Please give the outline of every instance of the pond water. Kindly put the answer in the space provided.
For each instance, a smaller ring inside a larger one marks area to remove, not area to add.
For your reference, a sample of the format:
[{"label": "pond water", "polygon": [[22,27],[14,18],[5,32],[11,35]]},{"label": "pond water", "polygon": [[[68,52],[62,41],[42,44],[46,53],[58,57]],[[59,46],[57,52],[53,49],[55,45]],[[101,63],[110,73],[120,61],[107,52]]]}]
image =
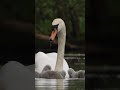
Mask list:
[{"label": "pond water", "polygon": [[78,78],[70,79],[41,79],[43,78],[40,79],[36,78],[35,81],[35,86],[36,90],[85,90],[85,79],[84,78],[76,79]]}]

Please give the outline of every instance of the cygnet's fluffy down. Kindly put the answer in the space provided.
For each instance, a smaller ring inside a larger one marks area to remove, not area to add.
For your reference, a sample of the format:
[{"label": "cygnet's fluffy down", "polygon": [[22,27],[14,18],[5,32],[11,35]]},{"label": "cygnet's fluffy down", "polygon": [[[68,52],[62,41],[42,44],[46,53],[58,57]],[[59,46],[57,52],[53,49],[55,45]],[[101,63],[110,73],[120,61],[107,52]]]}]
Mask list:
[{"label": "cygnet's fluffy down", "polygon": [[69,67],[68,73],[70,78],[84,78],[85,76],[85,70],[74,71],[74,69],[70,68]]},{"label": "cygnet's fluffy down", "polygon": [[43,69],[41,73],[35,72],[35,74],[36,76],[34,77],[39,78],[53,79],[61,79],[65,78],[66,73],[64,72],[66,71],[57,72],[59,71],[51,71],[51,69],[50,65],[46,65]]}]

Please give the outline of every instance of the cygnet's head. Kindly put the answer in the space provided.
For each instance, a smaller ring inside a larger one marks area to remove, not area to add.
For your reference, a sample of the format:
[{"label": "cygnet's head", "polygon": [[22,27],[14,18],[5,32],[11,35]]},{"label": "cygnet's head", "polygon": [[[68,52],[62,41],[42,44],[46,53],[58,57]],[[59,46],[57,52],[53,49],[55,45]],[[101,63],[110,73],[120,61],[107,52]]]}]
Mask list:
[{"label": "cygnet's head", "polygon": [[70,78],[73,78],[73,76],[76,72],[71,68],[69,68],[68,73]]},{"label": "cygnet's head", "polygon": [[59,73],[61,74],[64,79],[66,75],[66,72],[63,70]]},{"label": "cygnet's head", "polygon": [[51,70],[51,66],[50,65],[46,65],[43,69],[42,72]]},{"label": "cygnet's head", "polygon": [[78,73],[77,74],[78,78],[84,78],[85,76],[85,70],[80,70],[76,72]]},{"label": "cygnet's head", "polygon": [[57,34],[58,33],[63,30],[66,29],[64,21],[60,18],[57,18],[53,20],[52,25],[52,30],[51,35],[49,39],[49,40],[53,41],[55,38]]}]

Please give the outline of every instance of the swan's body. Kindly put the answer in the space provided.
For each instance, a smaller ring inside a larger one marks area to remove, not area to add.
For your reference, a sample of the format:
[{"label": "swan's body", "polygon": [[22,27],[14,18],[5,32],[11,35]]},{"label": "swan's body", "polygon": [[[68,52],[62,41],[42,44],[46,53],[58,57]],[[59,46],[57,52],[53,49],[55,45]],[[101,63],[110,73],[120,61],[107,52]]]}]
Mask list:
[{"label": "swan's body", "polygon": [[52,70],[56,71],[60,71],[59,72],[63,70],[66,72],[66,77],[70,77],[69,76],[67,72],[69,68],[68,64],[67,63],[64,58],[64,53],[66,38],[66,27],[64,21],[62,19],[58,18],[59,19],[54,19],[52,23],[53,29],[50,39],[53,40],[54,40],[57,33],[58,37],[58,52],[56,53],[50,53],[46,54],[42,52],[38,52],[35,56],[35,68],[36,72],[37,72],[41,73],[43,69],[46,65],[50,65],[52,69]]},{"label": "swan's body", "polygon": [[[50,65],[51,66],[51,70],[55,70],[55,67],[57,59],[57,53],[48,53],[46,54],[42,52],[38,52],[35,56],[35,71],[39,73],[41,73],[43,69],[46,65]],[[66,61],[65,60],[64,58],[63,65],[63,69],[66,73],[66,77],[70,77],[69,76],[67,72],[69,68],[69,67]]]}]

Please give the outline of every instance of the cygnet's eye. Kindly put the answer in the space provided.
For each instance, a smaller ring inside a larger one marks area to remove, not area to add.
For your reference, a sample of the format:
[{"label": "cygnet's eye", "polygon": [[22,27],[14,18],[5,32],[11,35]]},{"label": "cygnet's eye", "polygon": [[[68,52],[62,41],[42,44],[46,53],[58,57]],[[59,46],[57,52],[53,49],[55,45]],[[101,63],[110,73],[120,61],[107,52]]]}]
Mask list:
[{"label": "cygnet's eye", "polygon": [[58,26],[59,24],[55,25],[52,25],[52,30],[58,30]]}]

